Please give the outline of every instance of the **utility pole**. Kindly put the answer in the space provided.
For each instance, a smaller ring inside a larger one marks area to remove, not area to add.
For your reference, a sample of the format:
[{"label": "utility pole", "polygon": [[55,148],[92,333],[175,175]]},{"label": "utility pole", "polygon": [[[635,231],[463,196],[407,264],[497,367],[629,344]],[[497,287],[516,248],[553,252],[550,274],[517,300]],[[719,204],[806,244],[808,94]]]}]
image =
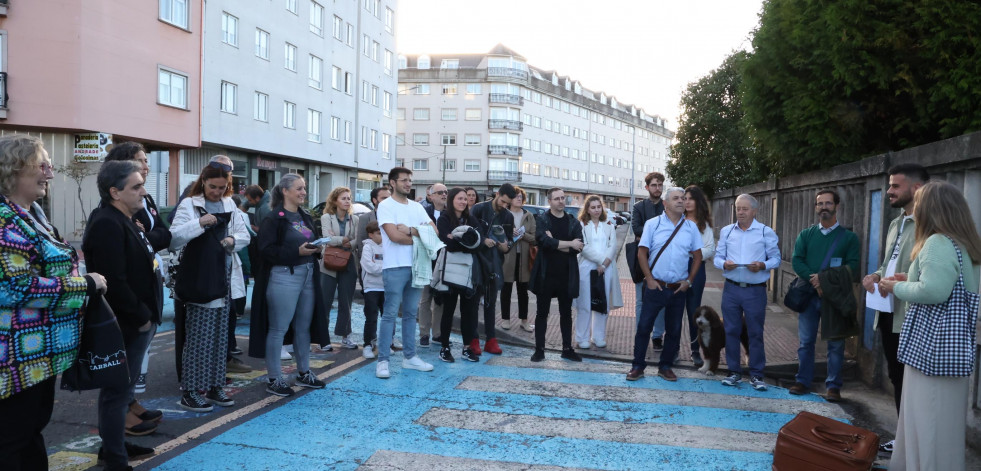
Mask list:
[{"label": "utility pole", "polygon": [[635,203],[635,196],[636,154],[636,126],[632,126],[632,155],[631,168],[630,191],[630,205],[627,211],[631,211]]}]

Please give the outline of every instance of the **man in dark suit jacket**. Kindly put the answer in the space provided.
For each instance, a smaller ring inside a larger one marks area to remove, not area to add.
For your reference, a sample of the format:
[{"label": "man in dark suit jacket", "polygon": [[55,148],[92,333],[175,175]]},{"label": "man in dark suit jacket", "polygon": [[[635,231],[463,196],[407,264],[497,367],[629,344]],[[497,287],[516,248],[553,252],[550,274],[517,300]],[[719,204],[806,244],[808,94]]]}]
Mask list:
[{"label": "man in dark suit jacket", "polygon": [[[501,355],[502,351],[496,339],[495,323],[496,319],[496,304],[497,294],[503,286],[503,255],[509,251],[513,242],[514,218],[509,209],[511,200],[518,193],[510,183],[503,183],[492,200],[475,204],[470,210],[470,214],[476,218],[483,227],[478,228],[485,242],[479,257],[489,266],[484,272],[493,275],[485,278],[484,289],[484,303],[485,352]],[[472,350],[479,353],[479,334],[475,332]],[[505,233],[497,235],[493,234],[495,227],[503,228]]]},{"label": "man in dark suit jacket", "polygon": [[[129,456],[137,447],[124,445],[124,430],[128,428],[140,434],[152,433],[162,414],[158,411],[143,411],[147,417],[127,428],[127,412],[134,400],[134,387],[155,325],[160,324],[162,299],[161,280],[152,245],[134,221],[134,216],[143,209],[145,191],[139,165],[130,161],[112,161],[104,163],[97,180],[102,201],[100,207],[92,213],[86,227],[82,247],[88,269],[104,275],[107,283],[106,300],[116,316],[123,335],[131,380],[127,388],[102,388],[99,398],[99,426],[103,445],[99,455],[107,464],[106,469],[124,469],[127,465]],[[153,453],[152,449],[144,449],[142,454]]]}]

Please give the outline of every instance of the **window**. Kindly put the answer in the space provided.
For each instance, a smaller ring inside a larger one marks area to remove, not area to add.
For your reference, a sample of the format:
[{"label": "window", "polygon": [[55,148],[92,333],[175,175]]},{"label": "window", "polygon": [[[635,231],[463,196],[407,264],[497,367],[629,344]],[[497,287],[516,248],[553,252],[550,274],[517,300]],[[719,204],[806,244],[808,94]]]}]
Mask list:
[{"label": "window", "polygon": [[352,123],[349,121],[345,121],[344,132],[344,141],[347,143],[351,143],[352,137]]},{"label": "window", "polygon": [[254,95],[254,104],[253,115],[254,119],[259,121],[268,122],[268,101],[269,95],[256,91]]},{"label": "window", "polygon": [[459,59],[442,59],[440,69],[459,69]]},{"label": "window", "polygon": [[309,72],[308,76],[309,80],[308,82],[310,86],[317,89],[321,89],[323,60],[313,55],[309,55]]},{"label": "window", "polygon": [[333,26],[332,33],[334,38],[338,40],[343,40],[343,20],[339,17],[335,15],[333,18]]},{"label": "window", "polygon": [[417,133],[413,135],[413,145],[425,146],[429,146],[429,135],[426,133]]},{"label": "window", "polygon": [[380,16],[380,0],[373,0],[372,7],[372,14],[377,18],[381,17]]},{"label": "window", "polygon": [[377,150],[377,130],[371,129],[369,132],[369,148],[372,150]]},{"label": "window", "polygon": [[455,171],[456,169],[456,161],[455,159],[451,160],[443,159],[442,164],[442,170],[445,171]]},{"label": "window", "polygon": [[349,95],[353,95],[353,75],[349,72],[344,72],[344,92]]},{"label": "window", "polygon": [[446,121],[453,120],[457,120],[457,108],[442,108],[441,111],[441,120]]},{"label": "window", "polygon": [[312,142],[321,142],[321,114],[319,111],[308,109],[308,124],[307,128],[308,134],[308,140]]},{"label": "window", "polygon": [[429,120],[430,110],[427,108],[414,108],[413,111],[413,120]]},{"label": "window", "polygon": [[477,121],[481,120],[481,109],[475,109],[471,108],[465,110],[465,120],[472,121],[477,120]]},{"label": "window", "polygon": [[442,87],[442,94],[445,95],[456,95],[458,91],[458,85],[454,83],[455,84],[443,84]]},{"label": "window", "polygon": [[330,138],[334,140],[339,140],[339,136],[340,118],[335,116],[331,116],[330,133]]},{"label": "window", "polygon": [[388,33],[393,33],[394,25],[394,11],[391,9],[386,7],[385,16],[385,28]]},{"label": "window", "polygon": [[187,89],[188,77],[165,69],[158,69],[158,103],[164,105],[187,109]]},{"label": "window", "polygon": [[457,141],[457,134],[441,134],[441,145],[456,145]]},{"label": "window", "polygon": [[373,106],[378,106],[378,98],[379,88],[376,86],[372,85],[371,88],[371,101],[370,101]]},{"label": "window", "polygon": [[343,83],[343,74],[341,69],[336,66],[332,66],[332,87],[336,90],[340,90]]},{"label": "window", "polygon": [[370,57],[370,46],[371,42],[370,37],[366,34],[363,35],[362,46],[362,54],[367,57]]},{"label": "window", "polygon": [[429,69],[430,67],[430,59],[428,55],[422,55],[424,56],[419,56],[417,59],[417,69]]},{"label": "window", "polygon": [[370,101],[369,100],[370,89],[369,84],[367,81],[362,81],[361,94],[361,101],[366,102]]},{"label": "window", "polygon": [[237,110],[236,102],[237,98],[237,85],[229,82],[221,81],[221,111],[229,113],[236,114]]},{"label": "window", "polygon": [[223,11],[222,16],[222,21],[221,25],[222,29],[222,40],[223,42],[233,46],[237,46],[237,36],[238,18]]},{"label": "window", "polygon": [[286,10],[294,14],[297,14],[297,0],[286,0]]},{"label": "window", "polygon": [[[383,105],[384,115],[387,117],[391,117],[392,94],[386,91],[383,96]],[[403,118],[404,120],[404,115]]]},{"label": "window", "polygon": [[290,129],[295,129],[295,117],[296,105],[293,103],[284,100],[284,114],[283,127]]},{"label": "window", "polygon": [[349,22],[346,26],[347,31],[346,32],[346,36],[345,43],[349,46],[354,47],[354,33],[355,35],[353,24],[352,26]]},{"label": "window", "polygon": [[390,146],[391,136],[383,133],[382,136],[382,148],[383,158],[387,159],[391,159]]},{"label": "window", "polygon": [[392,51],[386,49],[384,52],[384,61],[385,73],[390,76],[392,75],[393,65],[393,55]]},{"label": "window", "polygon": [[416,90],[415,90],[417,95],[429,95],[430,93],[430,84],[420,84],[416,86]]},{"label": "window", "polygon": [[467,84],[466,90],[466,94],[471,95],[481,94],[481,84],[479,83],[469,83],[471,84]]},{"label": "window", "polygon": [[428,171],[428,159],[414,159],[413,161],[412,170],[415,171]]},{"label": "window", "polygon": [[371,46],[371,59],[376,62],[380,61],[379,60],[379,51],[380,45],[377,41],[372,41]]},{"label": "window", "polygon": [[480,160],[465,160],[465,164],[464,171],[472,172],[476,172],[480,171]]},{"label": "window", "polygon": [[285,68],[294,72],[296,71],[296,55],[297,49],[295,45],[289,43],[285,43],[284,60],[284,66]]},{"label": "window", "polygon": [[319,36],[323,36],[324,7],[315,1],[311,1],[310,16],[310,25],[309,27],[310,31]]},{"label": "window", "polygon": [[366,149],[367,145],[368,135],[368,131],[367,127],[363,126],[361,127],[361,131],[360,146]]},{"label": "window", "polygon": [[159,5],[159,18],[164,21],[184,29],[188,29],[188,10],[187,6],[188,0],[160,0]]},{"label": "window", "polygon": [[255,38],[255,55],[263,59],[269,60],[269,33],[263,30],[257,28]]}]

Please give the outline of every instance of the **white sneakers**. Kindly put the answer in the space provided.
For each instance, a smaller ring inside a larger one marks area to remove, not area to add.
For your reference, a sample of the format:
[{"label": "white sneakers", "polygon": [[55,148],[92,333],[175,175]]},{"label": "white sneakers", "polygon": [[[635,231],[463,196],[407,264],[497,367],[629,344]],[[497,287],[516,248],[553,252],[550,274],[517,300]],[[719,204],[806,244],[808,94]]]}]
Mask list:
[{"label": "white sneakers", "polygon": [[374,359],[376,356],[373,351],[373,349],[371,345],[366,345],[363,350],[363,357],[367,359]]},{"label": "white sneakers", "polygon": [[578,345],[580,349],[589,349],[590,347],[590,343],[587,339],[587,341],[578,342],[580,343]]},{"label": "white sneakers", "polygon": [[594,338],[593,344],[598,348],[604,348],[608,345],[607,344],[605,341],[601,340],[595,340]]},{"label": "white sneakers", "polygon": [[358,345],[349,337],[351,336],[344,336],[341,342],[341,347],[347,349],[357,349]]},{"label": "white sneakers", "polygon": [[389,361],[379,361],[376,365],[376,378],[386,379],[390,377],[389,365]]},{"label": "white sneakers", "polygon": [[501,329],[506,330],[510,330],[511,328],[511,320],[509,319],[502,319]]},{"label": "white sneakers", "polygon": [[288,352],[285,345],[284,345],[281,350],[281,360],[283,361],[292,359],[292,357],[289,351]]},{"label": "white sneakers", "polygon": [[426,372],[434,370],[432,365],[424,361],[418,356],[415,356],[410,359],[403,359],[402,364],[403,369],[408,369],[421,371]]},{"label": "white sneakers", "polygon": [[529,323],[527,319],[520,321],[520,327],[527,332],[532,332],[534,329],[534,325],[530,324]]}]

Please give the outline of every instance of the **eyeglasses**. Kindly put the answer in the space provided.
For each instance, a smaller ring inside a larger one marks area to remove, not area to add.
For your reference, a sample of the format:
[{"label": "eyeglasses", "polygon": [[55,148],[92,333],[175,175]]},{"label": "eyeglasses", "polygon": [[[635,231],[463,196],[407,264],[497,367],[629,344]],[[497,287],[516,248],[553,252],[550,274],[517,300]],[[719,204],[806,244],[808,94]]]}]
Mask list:
[{"label": "eyeglasses", "polygon": [[49,173],[53,173],[53,166],[48,162],[42,162],[38,167],[41,171],[41,172],[45,174]]},{"label": "eyeglasses", "polygon": [[815,205],[816,206],[820,207],[823,206],[833,206],[836,204],[833,202],[816,202]]},{"label": "eyeglasses", "polygon": [[213,161],[208,164],[209,168],[210,167],[219,169],[225,172],[231,172],[233,168],[229,165],[217,161]]},{"label": "eyeglasses", "polygon": [[432,193],[434,194],[443,195],[447,195],[448,193],[448,191],[446,190],[442,190],[440,191],[436,191]]}]

